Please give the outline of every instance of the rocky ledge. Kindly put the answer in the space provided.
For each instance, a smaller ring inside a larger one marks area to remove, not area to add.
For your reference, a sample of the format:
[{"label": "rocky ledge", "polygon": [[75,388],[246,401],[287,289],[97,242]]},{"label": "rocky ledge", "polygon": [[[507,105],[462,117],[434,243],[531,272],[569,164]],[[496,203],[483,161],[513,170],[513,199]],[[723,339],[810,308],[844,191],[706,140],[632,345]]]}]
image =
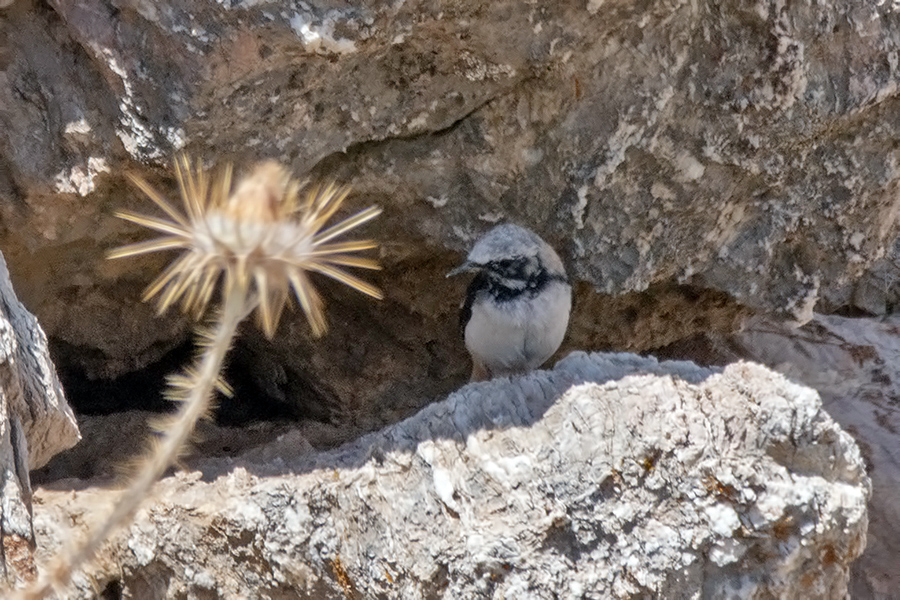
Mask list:
[{"label": "rocky ledge", "polygon": [[[160,482],[133,525],[106,548],[96,565],[78,577],[70,598],[92,598],[101,590],[115,590],[127,597],[154,598],[206,597],[425,598],[624,598],[628,597],[707,598],[838,598],[847,594],[850,564],[865,548],[870,483],[856,444],[823,410],[818,393],[755,363],[738,362],[721,369],[702,368],[688,362],[659,362],[629,354],[588,354],[575,352],[550,371],[467,386],[404,421],[329,452],[315,452],[286,438],[238,457],[203,461]],[[96,487],[77,492],[37,490],[34,527],[45,557],[102,515],[116,492]]]}]

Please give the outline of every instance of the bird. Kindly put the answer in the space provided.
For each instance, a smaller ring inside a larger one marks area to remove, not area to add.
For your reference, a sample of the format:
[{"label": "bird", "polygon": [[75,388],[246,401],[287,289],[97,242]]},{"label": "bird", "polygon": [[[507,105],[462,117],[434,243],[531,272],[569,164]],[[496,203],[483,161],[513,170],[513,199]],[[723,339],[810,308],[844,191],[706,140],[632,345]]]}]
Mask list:
[{"label": "bird", "polygon": [[460,330],[473,363],[471,381],[483,381],[496,377],[523,374],[540,367],[554,354],[561,344],[566,332],[572,305],[572,288],[560,258],[551,246],[529,229],[513,224],[502,224],[493,228],[476,242],[462,265],[448,273],[447,277],[469,272],[475,273],[460,311]]}]

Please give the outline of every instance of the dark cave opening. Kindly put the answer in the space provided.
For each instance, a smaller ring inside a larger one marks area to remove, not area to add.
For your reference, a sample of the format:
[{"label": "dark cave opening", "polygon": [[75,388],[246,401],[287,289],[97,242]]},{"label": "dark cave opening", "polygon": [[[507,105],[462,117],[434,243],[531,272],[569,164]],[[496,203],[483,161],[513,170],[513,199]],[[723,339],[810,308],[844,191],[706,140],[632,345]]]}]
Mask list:
[{"label": "dark cave opening", "polygon": [[[33,485],[67,489],[80,486],[84,481],[107,482],[118,481],[128,476],[152,443],[165,416],[176,409],[176,403],[165,398],[168,375],[182,372],[192,361],[196,351],[193,338],[189,338],[146,367],[114,378],[89,377],[84,368],[69,353],[78,350],[57,340],[50,340],[51,353],[66,396],[75,413],[83,439],[72,448],[59,453],[46,465],[30,472]],[[188,467],[195,459],[201,461],[217,457],[236,457],[246,451],[271,442],[291,429],[317,423],[315,415],[267,394],[259,380],[250,376],[252,353],[247,346],[237,343],[230,353],[224,376],[234,392],[230,398],[218,393],[211,419],[199,423],[183,459],[175,469]],[[332,426],[323,423],[321,427],[328,431]]]},{"label": "dark cave opening", "polygon": [[[55,338],[50,340],[51,353],[62,385],[68,401],[77,415],[91,416],[106,415],[128,411],[173,412],[176,404],[166,398],[167,376],[180,373],[192,363],[196,350],[192,336],[163,355],[160,359],[145,367],[113,378],[96,377],[88,374],[80,361],[72,360],[73,353],[81,350]],[[216,425],[235,426],[257,422],[286,421],[317,417],[268,393],[256,378],[250,377],[252,352],[244,345],[237,343],[229,355],[223,378],[235,392],[229,397],[218,392],[213,418]]]}]

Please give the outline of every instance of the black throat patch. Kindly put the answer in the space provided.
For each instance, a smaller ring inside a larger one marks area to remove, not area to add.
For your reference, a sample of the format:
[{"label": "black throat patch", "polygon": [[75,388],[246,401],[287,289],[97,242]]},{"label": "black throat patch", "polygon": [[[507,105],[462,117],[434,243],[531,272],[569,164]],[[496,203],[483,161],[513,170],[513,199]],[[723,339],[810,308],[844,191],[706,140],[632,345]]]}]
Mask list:
[{"label": "black throat patch", "polygon": [[537,268],[528,269],[527,265],[503,265],[503,268],[496,268],[492,265],[488,265],[485,269],[479,271],[468,287],[466,297],[461,309],[459,325],[461,335],[464,337],[467,324],[471,318],[473,304],[480,293],[487,293],[498,305],[523,298],[532,298],[554,282],[568,283],[567,277],[556,274],[551,274],[538,263]]}]

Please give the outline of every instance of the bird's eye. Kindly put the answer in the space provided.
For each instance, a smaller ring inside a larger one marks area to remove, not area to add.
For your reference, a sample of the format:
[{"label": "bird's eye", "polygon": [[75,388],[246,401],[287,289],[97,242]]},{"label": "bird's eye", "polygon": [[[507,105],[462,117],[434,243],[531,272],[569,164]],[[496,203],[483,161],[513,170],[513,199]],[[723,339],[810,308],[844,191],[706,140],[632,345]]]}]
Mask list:
[{"label": "bird's eye", "polygon": [[518,257],[516,258],[502,259],[495,261],[493,265],[495,270],[507,277],[520,277],[526,262],[525,258]]}]

